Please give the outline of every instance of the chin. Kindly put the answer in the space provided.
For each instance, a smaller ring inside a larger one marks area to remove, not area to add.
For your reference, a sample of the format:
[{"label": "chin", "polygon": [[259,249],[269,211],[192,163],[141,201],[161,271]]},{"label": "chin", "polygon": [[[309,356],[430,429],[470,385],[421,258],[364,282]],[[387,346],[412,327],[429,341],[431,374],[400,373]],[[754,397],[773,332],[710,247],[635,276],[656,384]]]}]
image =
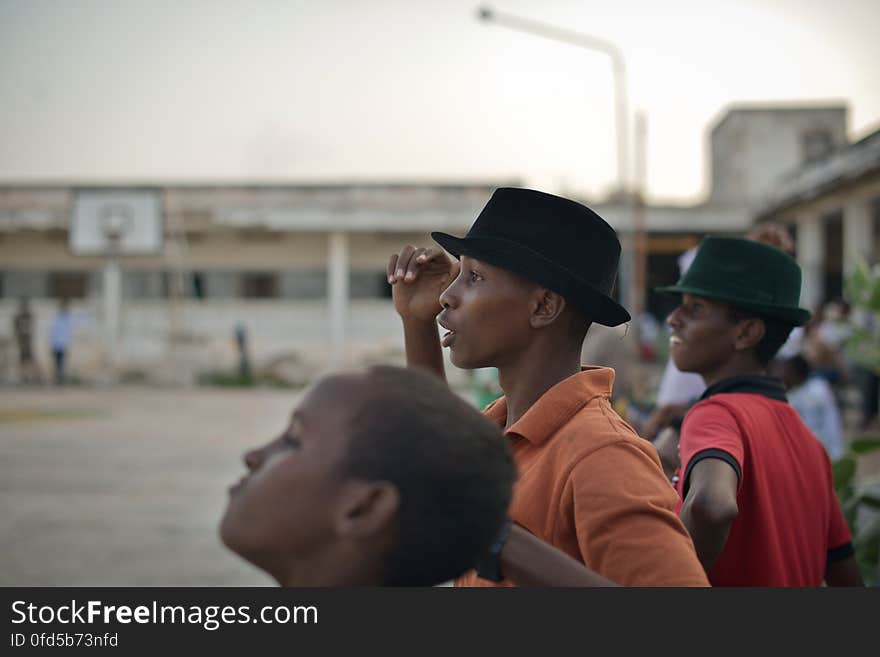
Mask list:
[{"label": "chin", "polygon": [[470,359],[460,356],[456,356],[455,353],[450,353],[450,360],[452,364],[461,369],[472,370],[487,367],[492,367],[492,365],[486,364],[480,361]]},{"label": "chin", "polygon": [[450,350],[450,362],[457,367],[463,369],[472,369],[475,367],[469,363],[466,358],[461,355],[460,353],[456,353],[454,350]]},{"label": "chin", "polygon": [[234,523],[231,523],[229,519],[229,512],[227,510],[220,522],[218,529],[218,534],[221,541],[226,547],[233,551],[237,551],[235,547],[236,542],[234,539],[234,530],[233,532]]},{"label": "chin", "polygon": [[688,368],[688,365],[685,359],[676,358],[674,353],[671,358],[672,362],[679,371],[684,372],[688,372],[692,371]]},{"label": "chin", "polygon": [[247,531],[236,520],[235,514],[230,507],[227,507],[218,527],[218,531],[219,537],[223,545],[243,558],[247,559],[246,553],[248,552],[246,539],[247,535]]}]

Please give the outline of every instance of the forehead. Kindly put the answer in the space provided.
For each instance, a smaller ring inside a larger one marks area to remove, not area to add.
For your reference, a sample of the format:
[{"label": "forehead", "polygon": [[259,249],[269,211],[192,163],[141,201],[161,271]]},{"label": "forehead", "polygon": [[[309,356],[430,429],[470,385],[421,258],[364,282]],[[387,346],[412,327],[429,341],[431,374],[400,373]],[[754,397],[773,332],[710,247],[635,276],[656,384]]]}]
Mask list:
[{"label": "forehead", "polygon": [[699,303],[710,308],[716,308],[722,310],[726,310],[730,308],[730,304],[722,301],[688,293],[682,294],[681,303],[686,304]]},{"label": "forehead", "polygon": [[364,378],[351,375],[334,375],[321,380],[306,392],[294,413],[293,420],[307,430],[329,432],[344,435],[348,434],[348,425],[354,415],[363,404],[367,390]]}]

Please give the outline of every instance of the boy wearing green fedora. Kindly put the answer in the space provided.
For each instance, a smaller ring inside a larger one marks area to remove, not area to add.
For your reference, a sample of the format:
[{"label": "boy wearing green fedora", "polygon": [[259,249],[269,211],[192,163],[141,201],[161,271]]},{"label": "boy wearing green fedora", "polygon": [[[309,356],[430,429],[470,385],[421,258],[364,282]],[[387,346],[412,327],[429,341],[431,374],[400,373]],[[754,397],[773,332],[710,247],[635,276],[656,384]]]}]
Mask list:
[{"label": "boy wearing green fedora", "polygon": [[806,324],[811,314],[798,306],[802,275],[796,260],[771,246],[746,239],[709,237],[703,241],[690,268],[677,284],[657,291],[683,295],[680,304],[669,317],[671,355],[679,370],[701,374],[708,388],[684,418],[679,441],[680,469],[673,479],[681,499],[680,515],[692,536],[699,556],[713,586],[786,586],[861,585],[861,579],[853,555],[851,537],[832,486],[830,462],[823,447],[787,402],[782,382],[766,375],[765,368],[795,326]]},{"label": "boy wearing green fedora", "polygon": [[486,408],[485,413],[504,430],[520,472],[509,513],[514,523],[509,535],[503,533],[477,571],[457,580],[456,585],[487,586],[504,583],[505,575],[520,583],[551,585],[572,582],[579,572],[549,558],[555,552],[536,550],[535,536],[609,580],[627,586],[704,586],[708,583],[686,530],[676,513],[677,497],[662,472],[654,446],[643,440],[612,410],[609,400],[615,372],[608,368],[581,368],[580,358],[583,340],[591,321],[615,327],[631,317],[611,296],[621,247],[613,229],[589,208],[570,200],[533,190],[504,188],[496,190],[465,237],[431,233],[441,248],[405,247],[388,262],[388,280],[393,286],[394,304],[403,321],[408,365],[424,367],[445,378],[441,347],[449,349],[452,363],[464,369],[496,367],[504,396]]}]

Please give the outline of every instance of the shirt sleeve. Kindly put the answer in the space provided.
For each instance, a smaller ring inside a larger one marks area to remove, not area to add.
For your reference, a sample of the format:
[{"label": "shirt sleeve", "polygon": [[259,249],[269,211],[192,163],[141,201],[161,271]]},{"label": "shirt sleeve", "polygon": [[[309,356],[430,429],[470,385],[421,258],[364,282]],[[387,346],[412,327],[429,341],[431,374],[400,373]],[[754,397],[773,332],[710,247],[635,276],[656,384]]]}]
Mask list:
[{"label": "shirt sleeve", "polygon": [[574,526],[578,549],[585,564],[616,583],[626,586],[707,586],[708,582],[687,531],[675,512],[677,498],[657,462],[637,446],[626,443],[606,445],[582,458],[570,472],[563,497]]},{"label": "shirt sleeve", "polygon": [[723,404],[707,399],[693,407],[686,416],[683,424],[679,442],[679,446],[682,476],[679,484],[682,500],[687,494],[690,474],[694,466],[700,461],[706,458],[717,458],[726,462],[736,471],[739,486],[742,486],[742,475],[745,464],[745,453],[741,433],[735,417]]}]

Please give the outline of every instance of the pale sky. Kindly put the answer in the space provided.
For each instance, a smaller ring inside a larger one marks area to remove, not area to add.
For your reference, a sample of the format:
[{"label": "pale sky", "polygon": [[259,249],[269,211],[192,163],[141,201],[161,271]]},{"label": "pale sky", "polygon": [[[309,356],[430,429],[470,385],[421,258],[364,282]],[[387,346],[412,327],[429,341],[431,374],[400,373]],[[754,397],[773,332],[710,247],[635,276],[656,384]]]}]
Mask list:
[{"label": "pale sky", "polygon": [[[285,181],[295,183],[519,180],[548,191],[601,194],[613,186],[616,174],[611,67],[604,55],[476,21],[476,0],[142,0],[0,0],[0,182],[177,182]],[[705,132],[731,103],[845,101],[850,105],[850,135],[855,138],[880,125],[880,0],[614,0],[495,0],[493,8],[617,42],[627,58],[630,109],[643,109],[647,118],[647,186],[651,199],[690,203],[706,192]]]}]

